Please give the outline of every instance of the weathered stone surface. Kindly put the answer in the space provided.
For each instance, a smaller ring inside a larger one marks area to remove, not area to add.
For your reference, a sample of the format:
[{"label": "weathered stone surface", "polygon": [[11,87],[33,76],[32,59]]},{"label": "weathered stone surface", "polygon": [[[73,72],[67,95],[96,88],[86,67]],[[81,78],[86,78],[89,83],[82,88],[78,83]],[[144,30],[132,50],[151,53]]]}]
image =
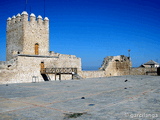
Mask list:
[{"label": "weathered stone surface", "polygon": [[[12,84],[4,85],[0,85],[0,116],[2,120],[29,120],[41,120],[39,119],[48,120],[63,120],[64,118],[68,118],[66,114],[72,115],[80,113],[86,113],[73,119],[80,120],[160,120],[160,89],[159,84],[160,76],[115,76],[117,77],[97,78],[92,78],[80,80],[72,80],[48,82],[30,83]],[[129,81],[125,82],[126,78]]]},{"label": "weathered stone surface", "polygon": [[30,16],[30,21],[28,21],[28,13],[24,11],[21,16],[19,13],[18,16],[17,15],[16,20],[13,16],[12,19],[8,19],[7,24],[7,61],[15,57],[14,56],[14,55],[19,54],[27,54],[34,55],[35,53],[35,44],[37,43],[39,46],[39,55],[48,55],[49,49],[49,20],[42,20],[42,17],[38,17],[38,20],[35,19],[35,15],[32,13]]},{"label": "weathered stone surface", "polygon": [[[81,69],[81,60],[80,58],[72,57],[74,58],[64,57],[66,58],[60,57],[55,58],[51,57],[47,57],[31,56],[30,57],[26,56],[17,56],[17,63],[15,69],[14,67],[14,71],[15,71],[13,75],[10,74],[13,70],[12,71],[8,69],[0,69],[1,70],[0,73],[1,76],[0,77],[1,78],[0,83],[3,84],[1,83],[5,84],[9,82],[10,83],[17,83],[28,82],[32,82],[32,78],[33,76],[37,76],[39,79],[39,81],[44,81],[40,73],[40,65],[42,61],[44,62],[45,66],[45,67],[50,68],[60,68],[65,67],[74,68],[78,68],[78,71],[82,70]],[[73,77],[70,75],[62,75],[62,79],[64,80],[66,79],[70,79]],[[52,80],[56,80],[55,79],[54,75],[49,75]],[[58,77],[57,75],[57,79],[59,79]],[[5,73],[7,74],[4,74]]]},{"label": "weathered stone surface", "polygon": [[119,55],[121,56],[109,56],[105,58],[104,59],[103,63],[100,69],[100,70],[104,70],[106,74],[106,76],[113,76],[128,75],[129,73],[129,71],[131,67],[131,63],[130,58],[123,55]]},{"label": "weathered stone surface", "polygon": [[[130,75],[157,75],[157,68],[149,68],[139,67],[137,68],[131,68],[130,73]],[[148,73],[147,74],[147,72],[148,72]]]},{"label": "weathered stone surface", "polygon": [[106,77],[105,71],[102,71],[98,70],[96,71],[79,71],[78,74],[83,78],[95,78],[102,77]]}]

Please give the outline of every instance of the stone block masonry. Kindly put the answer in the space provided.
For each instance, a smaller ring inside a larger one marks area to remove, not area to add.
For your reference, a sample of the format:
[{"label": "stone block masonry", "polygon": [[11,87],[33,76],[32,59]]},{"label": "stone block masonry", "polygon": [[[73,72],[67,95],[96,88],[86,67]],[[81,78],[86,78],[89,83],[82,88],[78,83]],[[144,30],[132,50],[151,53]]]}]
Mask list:
[{"label": "stone block masonry", "polygon": [[105,71],[98,70],[96,71],[79,71],[78,75],[79,74],[82,78],[94,78],[103,77],[107,77],[105,73]]},{"label": "stone block masonry", "polygon": [[130,75],[157,75],[157,68],[149,68],[139,67],[137,68],[131,68],[130,73]]},{"label": "stone block masonry", "polygon": [[[26,55],[18,55],[16,61],[17,63],[15,68],[11,70],[9,69],[0,69],[0,84],[13,83],[19,83],[32,82],[32,78],[33,76],[37,76],[39,80],[39,82],[44,81],[44,80],[40,72],[41,67],[40,65],[42,61],[44,62],[45,66],[45,67],[50,68],[60,68],[64,67],[77,68],[79,72],[81,69],[81,59],[79,58],[73,57],[75,58],[68,58],[48,56],[42,56],[36,55],[38,56]],[[61,79],[66,80],[70,79],[73,77],[70,75],[62,75]],[[55,76],[53,75],[49,75],[51,79],[51,80],[55,80]],[[57,79],[59,79],[58,77],[57,75]]]},{"label": "stone block masonry", "polygon": [[[19,14],[16,15],[18,16],[13,16],[12,18],[8,18],[7,21],[7,61],[11,59],[17,54],[27,54],[34,55],[36,51],[36,46],[37,48],[37,54],[42,55],[48,55],[49,47],[49,20],[46,16],[44,19],[44,21],[40,15],[39,15],[36,21],[36,16],[32,13],[29,18],[28,16],[28,13],[24,11],[21,15]],[[29,20],[31,21],[28,21]]]},{"label": "stone block masonry", "polygon": [[130,70],[132,64],[129,57],[123,56],[125,55],[121,55],[119,56],[109,56],[105,58],[104,59],[104,60],[100,69],[100,70],[104,70],[106,74],[106,76],[116,76],[127,75],[129,74],[129,70]]}]

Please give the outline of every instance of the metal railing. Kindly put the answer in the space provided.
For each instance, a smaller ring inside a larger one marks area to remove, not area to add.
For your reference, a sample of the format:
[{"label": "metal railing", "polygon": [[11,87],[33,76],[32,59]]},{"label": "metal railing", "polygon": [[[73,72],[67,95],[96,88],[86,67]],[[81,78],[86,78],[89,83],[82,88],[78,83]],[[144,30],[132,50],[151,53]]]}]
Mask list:
[{"label": "metal railing", "polygon": [[41,72],[40,70],[41,74],[76,74],[77,72],[77,68],[41,68]]}]

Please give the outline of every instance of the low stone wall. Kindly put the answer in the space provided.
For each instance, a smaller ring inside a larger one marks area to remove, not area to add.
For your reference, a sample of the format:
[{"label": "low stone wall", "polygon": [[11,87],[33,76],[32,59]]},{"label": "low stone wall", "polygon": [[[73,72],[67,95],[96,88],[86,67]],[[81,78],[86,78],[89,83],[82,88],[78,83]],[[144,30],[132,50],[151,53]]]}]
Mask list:
[{"label": "low stone wall", "polygon": [[18,80],[14,79],[12,79],[16,77],[16,74],[18,74],[16,69],[12,70],[4,69],[0,69],[0,84],[14,83],[20,83],[16,81]]},{"label": "low stone wall", "polygon": [[102,77],[106,77],[105,71],[104,71],[98,70],[100,71],[79,71],[78,74],[79,75],[83,78],[95,78]]},{"label": "low stone wall", "polygon": [[[93,78],[102,77],[115,76],[130,75],[157,75],[157,68],[144,68],[138,67],[138,68],[122,69],[123,70],[109,69],[111,70],[107,69],[106,71],[100,71],[102,70],[96,71],[81,71],[78,73],[81,77],[86,78]],[[115,74],[110,74],[111,72]]]},{"label": "low stone wall", "polygon": [[[158,70],[156,69],[158,68],[147,68],[139,67],[137,68],[131,68],[130,71],[130,75],[157,75],[157,73],[151,73]],[[147,73],[148,72],[150,73]]]},{"label": "low stone wall", "polygon": [[0,61],[0,69],[14,69],[17,64],[17,59],[15,58],[8,61]]}]

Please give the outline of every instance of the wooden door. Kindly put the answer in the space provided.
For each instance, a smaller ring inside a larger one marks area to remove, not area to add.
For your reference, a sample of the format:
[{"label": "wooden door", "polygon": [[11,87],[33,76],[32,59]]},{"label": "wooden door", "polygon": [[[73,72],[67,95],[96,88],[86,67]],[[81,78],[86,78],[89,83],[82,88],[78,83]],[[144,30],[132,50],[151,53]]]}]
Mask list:
[{"label": "wooden door", "polygon": [[35,45],[35,55],[39,55],[39,44],[37,42]]},{"label": "wooden door", "polygon": [[44,67],[45,69],[44,62],[41,62],[40,66],[41,68],[41,73],[44,73],[45,71]]}]

